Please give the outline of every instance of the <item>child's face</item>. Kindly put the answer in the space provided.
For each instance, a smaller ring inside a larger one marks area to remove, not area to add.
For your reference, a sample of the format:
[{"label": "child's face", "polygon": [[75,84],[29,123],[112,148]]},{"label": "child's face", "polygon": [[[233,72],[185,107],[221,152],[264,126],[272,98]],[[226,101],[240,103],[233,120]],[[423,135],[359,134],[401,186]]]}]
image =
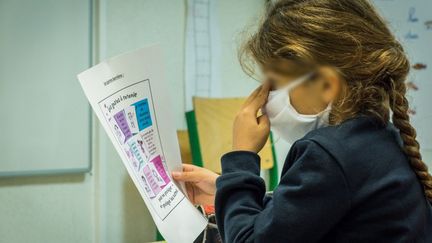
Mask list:
[{"label": "child's face", "polygon": [[[296,109],[299,114],[310,115],[316,114],[322,111],[334,100],[335,100],[340,91],[340,79],[335,72],[328,68],[322,68],[317,70],[311,79],[296,87],[291,91],[289,95],[292,106]],[[289,84],[307,73],[289,76],[290,75],[283,75],[269,71],[265,73],[267,81],[270,82],[273,90],[279,89]]]}]

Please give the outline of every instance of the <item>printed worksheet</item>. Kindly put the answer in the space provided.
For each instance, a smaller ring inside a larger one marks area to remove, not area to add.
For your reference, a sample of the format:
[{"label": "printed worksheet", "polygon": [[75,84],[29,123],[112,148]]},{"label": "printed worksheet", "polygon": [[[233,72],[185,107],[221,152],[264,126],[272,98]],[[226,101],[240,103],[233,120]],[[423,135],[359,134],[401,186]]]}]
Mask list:
[{"label": "printed worksheet", "polygon": [[181,170],[181,160],[178,142],[171,112],[172,107],[166,94],[167,90],[163,78],[161,54],[159,46],[153,46],[118,56],[105,61],[79,74],[78,78],[85,93],[92,107],[119,154],[129,174],[145,202],[160,232],[168,242],[193,242],[199,234],[203,231],[207,224],[206,220],[188,200],[183,191],[183,185],[175,183],[171,177],[171,171]]}]

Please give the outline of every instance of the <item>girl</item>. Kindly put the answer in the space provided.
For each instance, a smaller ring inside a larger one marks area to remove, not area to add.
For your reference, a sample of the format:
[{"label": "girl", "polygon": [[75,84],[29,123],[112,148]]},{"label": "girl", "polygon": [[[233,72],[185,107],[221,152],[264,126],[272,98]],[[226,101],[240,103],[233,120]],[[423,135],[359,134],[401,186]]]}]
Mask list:
[{"label": "girl", "polygon": [[[401,44],[396,40],[383,20],[368,0],[281,0],[271,6],[258,30],[246,43],[241,55],[245,68],[250,71],[248,57],[267,75],[267,81],[250,96],[234,121],[233,150],[222,157],[222,176],[201,168],[185,165],[183,172],[174,173],[173,177],[188,184],[190,198],[197,204],[215,204],[217,221],[224,242],[432,242],[432,211],[429,202],[432,198],[432,179],[421,157],[415,131],[409,121],[405,82],[410,66]],[[273,197],[265,196],[265,183],[260,177],[260,159],[257,153],[263,148],[271,127],[283,138],[294,143],[287,156],[278,187],[274,190]],[[261,107],[264,115],[256,116]]]}]

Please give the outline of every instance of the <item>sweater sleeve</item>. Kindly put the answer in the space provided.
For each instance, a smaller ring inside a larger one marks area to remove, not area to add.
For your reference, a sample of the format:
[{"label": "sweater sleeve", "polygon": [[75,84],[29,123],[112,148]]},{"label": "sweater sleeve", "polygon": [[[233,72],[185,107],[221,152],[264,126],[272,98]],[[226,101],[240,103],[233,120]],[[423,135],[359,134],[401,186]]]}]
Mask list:
[{"label": "sweater sleeve", "polygon": [[309,140],[301,140],[294,144],[288,156],[287,161],[290,165],[288,169],[284,169],[280,183],[274,191],[273,196],[268,202],[264,203],[265,183],[259,175],[260,169],[260,157],[254,153],[242,151],[231,152],[226,154],[222,157],[222,174],[216,182],[217,190],[215,203],[217,223],[224,242],[315,242],[322,238],[345,214],[350,208],[350,194],[348,185],[342,170],[336,160],[317,143]]}]

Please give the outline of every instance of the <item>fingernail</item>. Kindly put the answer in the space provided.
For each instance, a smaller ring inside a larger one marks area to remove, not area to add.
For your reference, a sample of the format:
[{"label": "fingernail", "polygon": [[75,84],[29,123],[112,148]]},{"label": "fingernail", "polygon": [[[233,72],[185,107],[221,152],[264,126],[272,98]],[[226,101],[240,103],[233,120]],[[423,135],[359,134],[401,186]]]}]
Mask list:
[{"label": "fingernail", "polygon": [[172,171],[172,176],[175,177],[180,177],[181,176],[181,172],[174,171],[173,173]]}]

